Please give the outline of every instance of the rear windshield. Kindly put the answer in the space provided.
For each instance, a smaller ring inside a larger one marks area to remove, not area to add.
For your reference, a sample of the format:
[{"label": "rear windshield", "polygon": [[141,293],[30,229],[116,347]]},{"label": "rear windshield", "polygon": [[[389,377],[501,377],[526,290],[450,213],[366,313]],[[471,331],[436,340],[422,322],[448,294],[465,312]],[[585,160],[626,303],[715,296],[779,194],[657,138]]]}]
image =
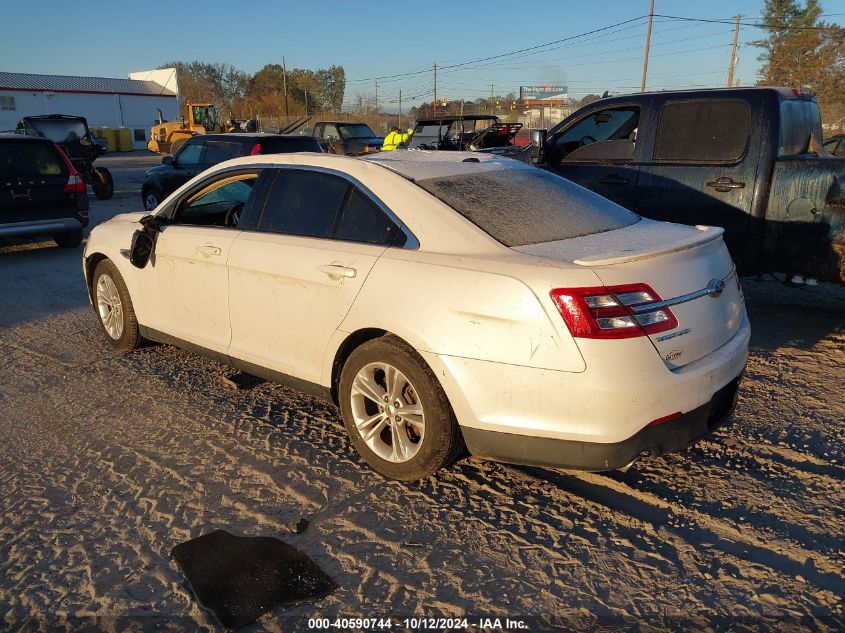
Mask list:
[{"label": "rear windshield", "polygon": [[540,169],[509,169],[505,170],[434,178],[415,181],[418,185],[451,207],[504,245],[511,247],[568,239],[621,228],[639,221],[639,216],[604,198],[561,177]]},{"label": "rear windshield", "polygon": [[38,141],[26,141],[0,140],[0,180],[18,178],[31,179],[52,176],[65,176],[67,172],[62,160],[54,146],[49,143]]},{"label": "rear windshield", "polygon": [[372,138],[376,136],[371,129],[365,124],[352,124],[348,125],[344,124],[345,125],[338,125],[338,128],[341,138],[345,139],[362,138]]},{"label": "rear windshield", "polygon": [[259,142],[261,146],[261,154],[301,152],[320,152],[321,148],[318,141],[312,137],[306,137],[304,136],[281,139],[261,139]]},{"label": "rear windshield", "polygon": [[90,144],[86,131],[85,125],[81,120],[73,119],[54,120],[46,119],[41,119],[28,124],[33,128],[41,135],[56,143],[60,144],[78,142],[85,144]]}]

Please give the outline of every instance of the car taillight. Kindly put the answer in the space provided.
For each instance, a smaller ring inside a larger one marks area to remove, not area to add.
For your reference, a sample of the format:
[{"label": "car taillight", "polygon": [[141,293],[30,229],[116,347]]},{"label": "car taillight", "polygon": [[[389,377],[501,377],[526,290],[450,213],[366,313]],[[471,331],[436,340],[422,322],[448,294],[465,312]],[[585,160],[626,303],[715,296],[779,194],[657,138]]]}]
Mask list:
[{"label": "car taillight", "polygon": [[86,185],[80,174],[75,168],[70,160],[63,150],[56,144],[53,145],[63,160],[68,170],[69,175],[68,180],[63,189],[64,193],[69,193],[84,192],[86,189]]},{"label": "car taillight", "polygon": [[260,154],[261,150],[261,145],[260,143],[256,143],[250,152],[250,156],[254,156]]},{"label": "car taillight", "polygon": [[676,328],[678,324],[676,317],[669,308],[656,306],[649,310],[649,304],[659,304],[662,300],[658,294],[646,284],[627,284],[629,285],[591,287],[585,288],[561,288],[552,290],[550,295],[573,336],[584,338],[629,338],[643,336]]}]

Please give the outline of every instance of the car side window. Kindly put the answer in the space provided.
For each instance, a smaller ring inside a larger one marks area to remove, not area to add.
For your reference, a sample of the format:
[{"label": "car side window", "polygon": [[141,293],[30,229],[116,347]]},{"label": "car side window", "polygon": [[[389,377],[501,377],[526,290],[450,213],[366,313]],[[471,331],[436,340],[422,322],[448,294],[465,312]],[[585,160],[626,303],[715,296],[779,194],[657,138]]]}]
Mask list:
[{"label": "car side window", "polygon": [[379,208],[371,198],[357,187],[351,185],[341,209],[333,235],[337,239],[375,244],[400,246],[404,244],[407,238],[399,229],[397,225]]},{"label": "car side window", "polygon": [[349,184],[346,180],[334,175],[316,171],[299,169],[280,169],[269,193],[259,224],[258,229],[262,231],[309,237],[330,238],[341,205],[344,201]]},{"label": "car side window", "polygon": [[592,112],[555,137],[550,158],[555,162],[563,160],[631,160],[633,156],[640,116],[640,106],[632,105],[614,107]]},{"label": "car side window", "polygon": [[208,183],[180,202],[173,217],[169,224],[201,226],[236,227],[244,209],[249,203],[260,174],[251,172],[228,175]]},{"label": "car side window", "polygon": [[174,160],[177,164],[185,166],[200,164],[203,150],[203,143],[186,143],[182,149],[177,154]]},{"label": "car side window", "polygon": [[748,145],[751,128],[751,111],[747,102],[734,99],[698,99],[685,101],[668,102],[661,108],[653,156],[655,161],[708,162],[733,162],[742,158]]},{"label": "car side window", "polygon": [[205,152],[202,158],[203,165],[213,165],[235,157],[239,154],[240,146],[231,142],[217,141],[207,141],[205,144]]}]

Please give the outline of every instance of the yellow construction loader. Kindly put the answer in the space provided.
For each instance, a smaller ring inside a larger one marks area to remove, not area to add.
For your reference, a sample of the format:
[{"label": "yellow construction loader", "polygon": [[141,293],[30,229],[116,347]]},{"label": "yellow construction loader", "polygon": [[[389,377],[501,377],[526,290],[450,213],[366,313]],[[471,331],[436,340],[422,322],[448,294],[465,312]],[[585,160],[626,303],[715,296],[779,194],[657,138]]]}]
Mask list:
[{"label": "yellow construction loader", "polygon": [[192,136],[199,134],[208,134],[228,131],[226,127],[219,121],[216,108],[213,104],[186,102],[186,108],[188,116],[187,120],[183,117],[178,121],[168,121],[164,120],[161,110],[158,110],[158,121],[150,130],[150,139],[147,146],[149,150],[162,154],[175,154],[184,142]]}]

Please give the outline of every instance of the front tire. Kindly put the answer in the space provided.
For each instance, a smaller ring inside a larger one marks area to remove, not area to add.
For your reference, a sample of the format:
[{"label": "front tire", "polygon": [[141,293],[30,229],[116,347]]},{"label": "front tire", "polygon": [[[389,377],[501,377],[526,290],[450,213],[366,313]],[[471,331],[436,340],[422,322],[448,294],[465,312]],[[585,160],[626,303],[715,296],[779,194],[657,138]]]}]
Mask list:
[{"label": "front tire", "polygon": [[164,197],[158,188],[150,186],[142,189],[142,199],[145,211],[152,212],[160,203]]},{"label": "front tire", "polygon": [[94,307],[101,329],[112,346],[120,351],[127,352],[137,348],[141,342],[138,325],[133,306],[127,287],[120,273],[111,261],[106,259],[97,264],[92,281],[92,292]]},{"label": "front tire", "polygon": [[413,349],[396,337],[387,336],[367,342],[352,352],[342,369],[338,392],[343,421],[352,442],[358,452],[372,468],[386,477],[406,481],[422,479],[451,464],[463,449],[463,438],[445,393],[431,370]]}]

